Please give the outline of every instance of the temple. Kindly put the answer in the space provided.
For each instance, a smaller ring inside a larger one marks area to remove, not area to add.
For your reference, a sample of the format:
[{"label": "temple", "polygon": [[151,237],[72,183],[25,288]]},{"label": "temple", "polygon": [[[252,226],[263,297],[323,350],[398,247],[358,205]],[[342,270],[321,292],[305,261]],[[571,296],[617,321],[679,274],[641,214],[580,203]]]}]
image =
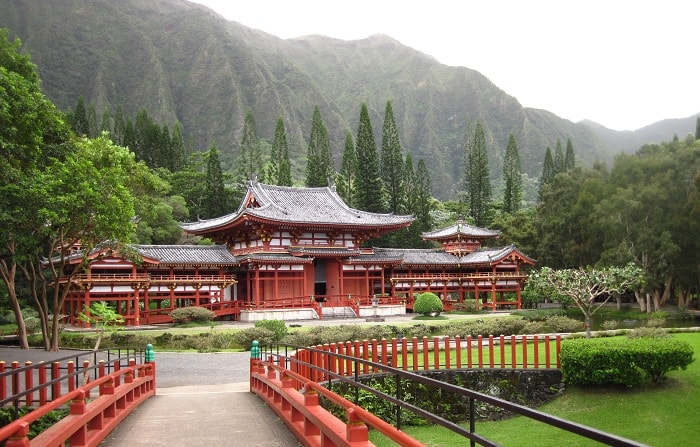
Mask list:
[{"label": "temple", "polygon": [[77,314],[92,302],[105,301],[114,304],[128,325],[152,324],[172,321],[169,314],[176,307],[204,306],[216,313],[217,317],[245,321],[268,319],[296,320],[341,317],[347,318],[402,314],[412,310],[415,295],[429,290],[440,296],[446,310],[461,308],[484,309],[521,308],[521,289],[527,274],[522,268],[535,263],[515,247],[482,248],[484,240],[499,238],[500,232],[470,226],[461,220],[449,227],[423,234],[423,238],[441,246],[434,249],[367,248],[367,242],[384,234],[409,227],[414,217],[366,212],[348,207],[332,187],[304,188],[273,186],[251,181],[239,207],[234,213],[216,218],[181,224],[184,231],[213,241],[217,245],[134,245],[139,262],[109,250],[96,251],[85,273],[61,282],[71,288],[63,310],[72,324],[78,324]]}]

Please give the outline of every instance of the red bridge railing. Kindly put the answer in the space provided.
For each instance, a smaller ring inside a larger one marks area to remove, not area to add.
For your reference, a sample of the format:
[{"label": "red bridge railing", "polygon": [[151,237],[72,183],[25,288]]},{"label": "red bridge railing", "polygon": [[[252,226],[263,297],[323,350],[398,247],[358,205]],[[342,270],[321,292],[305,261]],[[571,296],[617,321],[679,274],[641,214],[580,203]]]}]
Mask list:
[{"label": "red bridge railing", "polygon": [[[85,355],[64,357],[49,363],[41,363],[34,365],[30,362],[21,367],[14,361],[8,371],[5,362],[0,362],[0,406],[13,405],[17,410],[22,406],[32,407],[32,411],[8,424],[0,429],[0,442],[4,441],[6,447],[31,446],[61,446],[69,442],[71,446],[96,446],[135,408],[146,399],[155,395],[156,377],[152,346],[140,355],[140,361],[137,365],[137,351],[125,351],[134,356],[115,356],[109,351],[95,351]],[[31,424],[53,411],[62,408],[69,408],[68,415],[30,441],[28,437]]]},{"label": "red bridge railing", "polygon": [[[478,433],[476,429],[477,407],[487,404],[570,433],[577,436],[594,440],[606,445],[624,447],[645,447],[641,443],[557,417],[525,406],[409,371],[366,359],[351,352],[347,354],[314,348],[280,345],[270,347],[263,353],[255,341],[251,350],[250,377],[250,390],[266,402],[285,423],[304,446],[363,447],[375,446],[369,441],[368,428],[372,427],[400,446],[420,446],[424,445],[401,430],[401,414],[403,410],[409,411],[431,423],[444,427],[464,437],[471,446],[479,445],[496,447],[498,444]],[[438,392],[454,395],[468,402],[467,424],[461,425],[446,419],[415,403],[411,403],[403,398],[402,389],[410,382],[420,383]],[[396,406],[395,426],[360,407],[359,390],[364,390]],[[360,377],[366,371],[379,371],[390,376],[396,389],[394,394],[388,394],[363,382]],[[341,383],[356,389],[354,403],[330,390],[333,383]],[[345,410],[344,422],[320,405],[320,396]],[[304,351],[310,352],[307,360],[291,354]],[[319,378],[328,379],[328,388],[317,382]],[[333,370],[333,366],[345,365],[343,371]],[[351,342],[353,350],[357,345]],[[349,377],[346,371],[353,371]],[[338,343],[344,347],[348,343]]]}]

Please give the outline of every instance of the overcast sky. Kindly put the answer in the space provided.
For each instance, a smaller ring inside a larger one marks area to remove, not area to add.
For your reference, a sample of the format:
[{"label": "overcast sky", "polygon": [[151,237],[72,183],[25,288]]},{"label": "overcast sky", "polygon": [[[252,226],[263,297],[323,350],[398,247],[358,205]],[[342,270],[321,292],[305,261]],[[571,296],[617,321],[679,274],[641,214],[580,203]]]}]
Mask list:
[{"label": "overcast sky", "polygon": [[429,1],[355,0],[348,2],[333,0],[194,0],[209,7],[226,18],[285,39],[310,34],[319,34],[345,40],[361,39],[377,33],[385,34],[448,65],[467,67],[478,71],[525,106],[544,109],[574,122],[589,119],[615,130],[633,130],[666,118],[684,118],[700,112],[700,6],[692,0],[647,1],[605,0],[572,1],[568,0],[433,0]]}]

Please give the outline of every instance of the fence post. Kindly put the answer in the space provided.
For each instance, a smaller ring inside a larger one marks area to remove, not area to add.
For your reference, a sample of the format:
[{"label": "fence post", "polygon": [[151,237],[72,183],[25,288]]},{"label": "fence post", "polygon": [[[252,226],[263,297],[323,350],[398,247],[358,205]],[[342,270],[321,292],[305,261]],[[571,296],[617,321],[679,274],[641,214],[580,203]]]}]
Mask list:
[{"label": "fence post", "polygon": [[251,345],[249,367],[249,378],[250,387],[249,391],[253,393],[253,380],[252,378],[253,372],[257,372],[257,362],[259,362],[261,357],[260,349],[258,340],[253,340]]}]

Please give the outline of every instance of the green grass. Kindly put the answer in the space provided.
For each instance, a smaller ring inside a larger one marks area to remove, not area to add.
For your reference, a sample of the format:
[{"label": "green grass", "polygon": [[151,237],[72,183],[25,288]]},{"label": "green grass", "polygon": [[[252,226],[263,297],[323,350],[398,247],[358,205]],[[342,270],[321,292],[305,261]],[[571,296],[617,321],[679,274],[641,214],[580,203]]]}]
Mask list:
[{"label": "green grass", "polygon": [[[697,415],[700,411],[700,362],[696,360],[687,370],[670,372],[662,386],[630,390],[622,388],[569,388],[561,397],[539,409],[544,412],[656,447],[694,445],[698,442]],[[497,422],[476,422],[477,433],[505,446],[512,447],[537,445],[542,447],[577,446],[597,446],[601,444],[519,417]],[[430,427],[405,427],[406,432],[431,447],[465,445],[466,440],[444,429]],[[673,337],[689,342],[696,353],[700,351],[700,333],[673,334]],[[370,439],[379,447],[393,445],[372,430]]]}]

